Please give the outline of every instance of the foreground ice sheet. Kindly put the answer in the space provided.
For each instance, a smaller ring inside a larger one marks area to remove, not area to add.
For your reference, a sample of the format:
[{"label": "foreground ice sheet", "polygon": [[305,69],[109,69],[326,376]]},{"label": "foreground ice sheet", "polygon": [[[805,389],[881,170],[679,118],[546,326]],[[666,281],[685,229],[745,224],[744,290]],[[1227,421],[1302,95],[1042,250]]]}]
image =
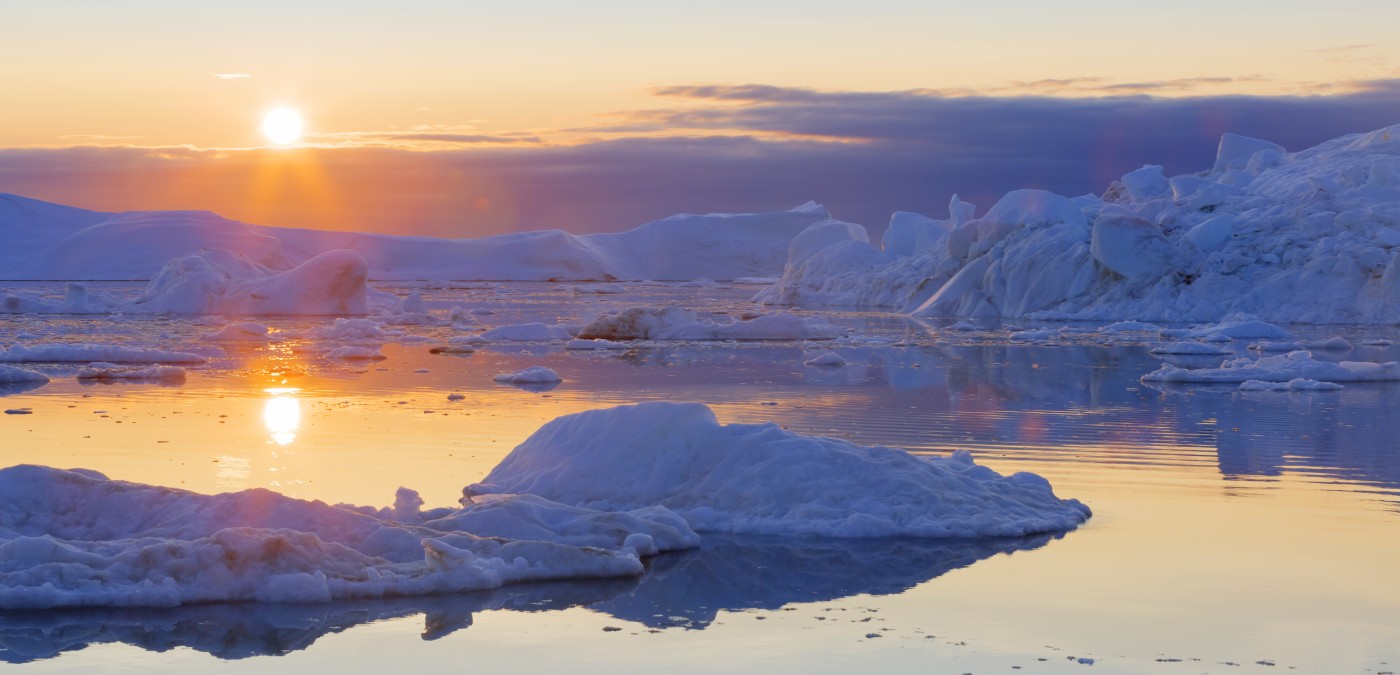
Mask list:
[{"label": "foreground ice sheet", "polygon": [[703,404],[654,402],[569,415],[546,424],[511,453],[481,483],[470,488],[478,493],[530,493],[563,503],[605,510],[625,510],[661,504],[684,517],[695,530],[773,535],[956,537],[1014,536],[1072,529],[1089,517],[1090,510],[1078,501],[1057,499],[1048,482],[1035,474],[1019,473],[1005,477],[973,462],[969,453],[959,452],[948,458],[920,458],[898,449],[856,446],[837,439],[797,435],[772,424],[719,424],[711,410]]},{"label": "foreground ice sheet", "polygon": [[[410,497],[391,511],[346,508],[295,499],[260,489],[209,496],[180,490],[111,480],[94,472],[22,465],[0,470],[0,609],[90,606],[170,606],[209,601],[310,601],[478,590],[531,580],[624,576],[642,573],[639,556],[698,545],[698,537],[674,513],[655,508],[635,513],[599,513],[529,498],[508,497],[423,514]],[[504,538],[479,537],[469,533],[480,530]],[[413,524],[393,522],[397,515]]]}]

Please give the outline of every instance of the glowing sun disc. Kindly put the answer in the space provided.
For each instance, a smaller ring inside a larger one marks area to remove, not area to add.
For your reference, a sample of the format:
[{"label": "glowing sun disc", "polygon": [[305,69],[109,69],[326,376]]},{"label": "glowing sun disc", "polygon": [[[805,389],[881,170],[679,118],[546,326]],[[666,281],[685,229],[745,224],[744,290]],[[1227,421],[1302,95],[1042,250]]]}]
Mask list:
[{"label": "glowing sun disc", "polygon": [[294,109],[283,107],[271,110],[264,117],[262,127],[265,137],[271,142],[278,145],[286,145],[297,141],[301,136],[303,128],[303,122],[300,116]]}]

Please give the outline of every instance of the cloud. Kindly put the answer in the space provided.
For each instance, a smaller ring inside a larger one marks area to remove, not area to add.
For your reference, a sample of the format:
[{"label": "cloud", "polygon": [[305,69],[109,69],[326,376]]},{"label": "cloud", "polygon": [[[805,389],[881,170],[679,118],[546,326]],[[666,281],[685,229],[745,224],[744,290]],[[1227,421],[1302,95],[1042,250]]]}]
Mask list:
[{"label": "cloud", "polygon": [[230,80],[251,78],[251,74],[239,73],[215,73],[214,77],[224,80]]},{"label": "cloud", "polygon": [[[1064,98],[1039,95],[949,96],[926,90],[895,92],[836,92],[762,85],[666,87],[655,91],[678,105],[620,114],[579,142],[559,145],[550,134],[478,134],[435,127],[331,135],[330,145],[293,151],[94,147],[0,150],[0,190],[105,210],[156,208],[207,208],[235,218],[267,224],[469,237],[525,229],[562,228],[577,232],[616,231],[677,212],[731,212],[785,209],[815,198],[838,217],[866,224],[876,237],[893,210],[910,210],[942,217],[954,191],[985,210],[1004,192],[1036,186],[1069,195],[1103,191],[1113,179],[1146,163],[1164,164],[1169,175],[1211,167],[1219,134],[1228,131],[1273,140],[1294,151],[1346,133],[1367,131],[1400,122],[1400,79],[1340,83],[1338,93],[1322,96],[1202,96],[1166,98],[1143,95]],[[294,156],[304,171],[284,167]],[[1104,84],[1085,77],[1077,86]]]}]

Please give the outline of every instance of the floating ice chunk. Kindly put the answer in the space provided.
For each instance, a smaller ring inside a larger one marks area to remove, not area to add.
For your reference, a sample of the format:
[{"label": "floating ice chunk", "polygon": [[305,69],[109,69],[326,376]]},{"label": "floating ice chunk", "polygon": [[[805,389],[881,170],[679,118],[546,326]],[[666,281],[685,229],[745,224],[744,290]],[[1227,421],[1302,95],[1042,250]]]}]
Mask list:
[{"label": "floating ice chunk", "polygon": [[140,313],[215,314],[234,316],[272,315],[343,315],[366,314],[368,310],[367,264],[359,253],[346,250],[326,251],[289,270],[278,272],[229,251],[209,250],[171,261],[153,277],[141,297],[120,307],[123,311]]},{"label": "floating ice chunk", "polygon": [[383,360],[388,358],[381,351],[379,346],[346,345],[330,350],[325,354],[326,358],[346,360]]},{"label": "floating ice chunk", "polygon": [[581,328],[576,336],[581,339],[631,340],[640,339],[658,339],[662,332],[680,326],[693,324],[699,321],[695,312],[678,307],[651,308],[647,307],[634,307],[603,314]]},{"label": "floating ice chunk", "polygon": [[[481,590],[524,581],[640,575],[639,547],[651,552],[693,546],[697,538],[676,515],[656,508],[626,514],[591,513],[534,499],[507,500],[501,505],[434,511],[432,523],[406,525],[390,522],[384,513],[298,500],[260,489],[211,496],[112,480],[91,471],[19,466],[0,470],[0,609],[100,606],[168,606],[219,601],[303,602]],[[462,530],[480,522],[500,537],[481,538]],[[569,541],[589,541],[588,546],[569,545]],[[403,504],[406,517],[416,511]]]},{"label": "floating ice chunk", "polygon": [[1101,327],[1097,332],[1104,333],[1158,332],[1161,328],[1154,324],[1136,321],[1120,321]]},{"label": "floating ice chunk", "polygon": [[835,326],[819,315],[804,317],[782,312],[765,314],[726,323],[707,321],[678,325],[661,330],[655,335],[655,339],[666,340],[715,341],[722,340],[755,341],[803,340],[826,340],[838,338],[846,335],[845,329]]},{"label": "floating ice chunk", "polygon": [[731,281],[732,285],[755,285],[766,286],[777,282],[780,277],[767,276],[759,277],[754,275],[749,277],[740,277]]},{"label": "floating ice chunk", "polygon": [[493,378],[495,382],[511,384],[551,384],[563,382],[562,378],[552,369],[542,366],[534,366],[512,373],[498,374]]},{"label": "floating ice chunk", "polygon": [[1239,391],[1336,391],[1345,389],[1343,385],[1332,382],[1325,382],[1304,378],[1297,378],[1284,382],[1274,382],[1255,380],[1245,380],[1239,387]]},{"label": "floating ice chunk", "polygon": [[823,367],[841,367],[847,365],[847,361],[837,353],[829,352],[804,362],[804,366]]},{"label": "floating ice chunk", "polygon": [[1174,355],[1215,356],[1232,354],[1230,350],[1221,348],[1213,345],[1197,342],[1174,342],[1168,344],[1155,347],[1150,350],[1151,354]]},{"label": "floating ice chunk", "polygon": [[7,349],[0,347],[0,362],[52,362],[87,363],[96,362],[119,363],[171,363],[182,364],[207,362],[208,358],[194,353],[169,351],[149,348],[96,344],[46,344],[30,346],[16,344]]},{"label": "floating ice chunk", "polygon": [[655,402],[568,415],[548,423],[515,449],[479,484],[470,487],[474,494],[529,493],[562,503],[610,511],[662,505],[681,515],[695,530],[758,534],[857,537],[905,536],[959,538],[1020,535],[1071,529],[1089,517],[1089,509],[1077,501],[1057,499],[1045,479],[1025,472],[1006,477],[974,463],[969,453],[959,451],[949,458],[919,458],[897,449],[857,446],[837,439],[797,435],[772,424],[720,425],[709,408],[701,404]]},{"label": "floating ice chunk", "polygon": [[0,385],[19,384],[46,384],[51,381],[49,377],[39,372],[14,366],[0,365]]},{"label": "floating ice chunk", "polygon": [[1262,357],[1256,360],[1245,358],[1224,361],[1218,368],[1189,369],[1166,365],[1141,377],[1144,382],[1207,383],[1239,383],[1249,380],[1281,382],[1302,378],[1326,382],[1363,382],[1400,381],[1400,362],[1375,363],[1345,361],[1337,363],[1314,360],[1310,351],[1301,350],[1282,355]]},{"label": "floating ice chunk", "polygon": [[228,324],[218,331],[208,336],[207,339],[217,341],[265,342],[269,340],[269,328],[265,325],[252,322],[238,322]]},{"label": "floating ice chunk", "polygon": [[1040,329],[1023,330],[1012,332],[1009,336],[1010,339],[1024,341],[1038,341],[1049,340],[1060,336],[1062,332],[1052,329],[1044,328]]},{"label": "floating ice chunk", "polygon": [[1222,336],[1231,340],[1272,339],[1290,339],[1294,337],[1291,333],[1273,324],[1261,321],[1250,315],[1244,314],[1232,314],[1225,317],[1220,323],[1198,326],[1173,336],[1203,338],[1214,336]]},{"label": "floating ice chunk", "polygon": [[111,381],[122,380],[145,380],[173,382],[183,382],[186,378],[186,370],[178,366],[161,365],[142,367],[126,367],[111,363],[95,362],[78,369],[76,376],[79,380]]},{"label": "floating ice chunk", "polygon": [[336,318],[331,325],[312,328],[302,332],[299,336],[321,340],[381,340],[385,338],[386,334],[379,324],[369,318]]},{"label": "floating ice chunk", "polygon": [[538,322],[531,323],[502,326],[487,331],[480,336],[483,340],[505,342],[538,342],[567,340],[574,337],[565,326],[557,325],[549,325]]},{"label": "floating ice chunk", "polygon": [[626,285],[609,283],[607,284],[585,284],[575,285],[572,290],[577,294],[624,294],[630,291]]},{"label": "floating ice chunk", "polygon": [[582,351],[591,350],[622,350],[631,349],[632,345],[622,342],[598,338],[596,339],[572,339],[565,344],[565,350],[578,350]]},{"label": "floating ice chunk", "polygon": [[979,331],[984,329],[982,327],[974,323],[966,321],[960,321],[944,328],[944,330],[955,331]]}]

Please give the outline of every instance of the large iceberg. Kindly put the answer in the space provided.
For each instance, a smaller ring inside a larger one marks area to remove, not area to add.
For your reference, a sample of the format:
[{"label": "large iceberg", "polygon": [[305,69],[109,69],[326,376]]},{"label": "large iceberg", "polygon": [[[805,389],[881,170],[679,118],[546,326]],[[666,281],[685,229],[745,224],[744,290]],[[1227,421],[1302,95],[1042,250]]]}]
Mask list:
[{"label": "large iceberg", "polygon": [[1400,125],[1368,133],[1342,137],[1293,154],[1269,142],[1228,134],[1221,140],[1214,166],[1198,173],[1167,177],[1158,165],[1131,171],[1100,196],[1069,198],[1038,190],[1017,190],[1006,195],[981,217],[974,218],[968,205],[954,198],[947,221],[927,221],[902,213],[891,220],[883,252],[853,236],[816,250],[794,251],[779,282],[756,296],[768,304],[890,307],[920,316],[1007,317],[1054,319],[1172,321],[1216,321],[1233,312],[1251,313],[1264,320],[1300,323],[1400,323]]},{"label": "large iceberg", "polygon": [[8,244],[0,253],[0,276],[13,280],[151,280],[167,262],[209,249],[226,250],[273,271],[286,271],[329,250],[349,249],[365,259],[367,275],[375,279],[437,279],[514,281],[648,279],[664,280],[723,279],[776,275],[783,267],[791,240],[809,226],[830,217],[823,207],[810,203],[788,211],[752,214],[679,214],[617,233],[578,235],[559,230],[522,232],[474,239],[450,239],[266,227],[229,220],[205,211],[142,211],[112,214],[87,211],[12,195],[0,195],[0,239]]},{"label": "large iceberg", "polygon": [[654,402],[567,415],[546,424],[505,458],[481,483],[470,487],[474,494],[527,493],[565,504],[610,511],[661,505],[681,515],[698,531],[777,535],[818,535],[838,537],[900,536],[954,538],[1015,536],[1072,529],[1089,517],[1090,510],[1078,501],[1057,499],[1046,479],[1024,472],[1005,477],[973,462],[969,453],[961,451],[948,458],[923,458],[892,448],[857,446],[838,439],[797,435],[774,424],[721,424],[705,404]]}]

